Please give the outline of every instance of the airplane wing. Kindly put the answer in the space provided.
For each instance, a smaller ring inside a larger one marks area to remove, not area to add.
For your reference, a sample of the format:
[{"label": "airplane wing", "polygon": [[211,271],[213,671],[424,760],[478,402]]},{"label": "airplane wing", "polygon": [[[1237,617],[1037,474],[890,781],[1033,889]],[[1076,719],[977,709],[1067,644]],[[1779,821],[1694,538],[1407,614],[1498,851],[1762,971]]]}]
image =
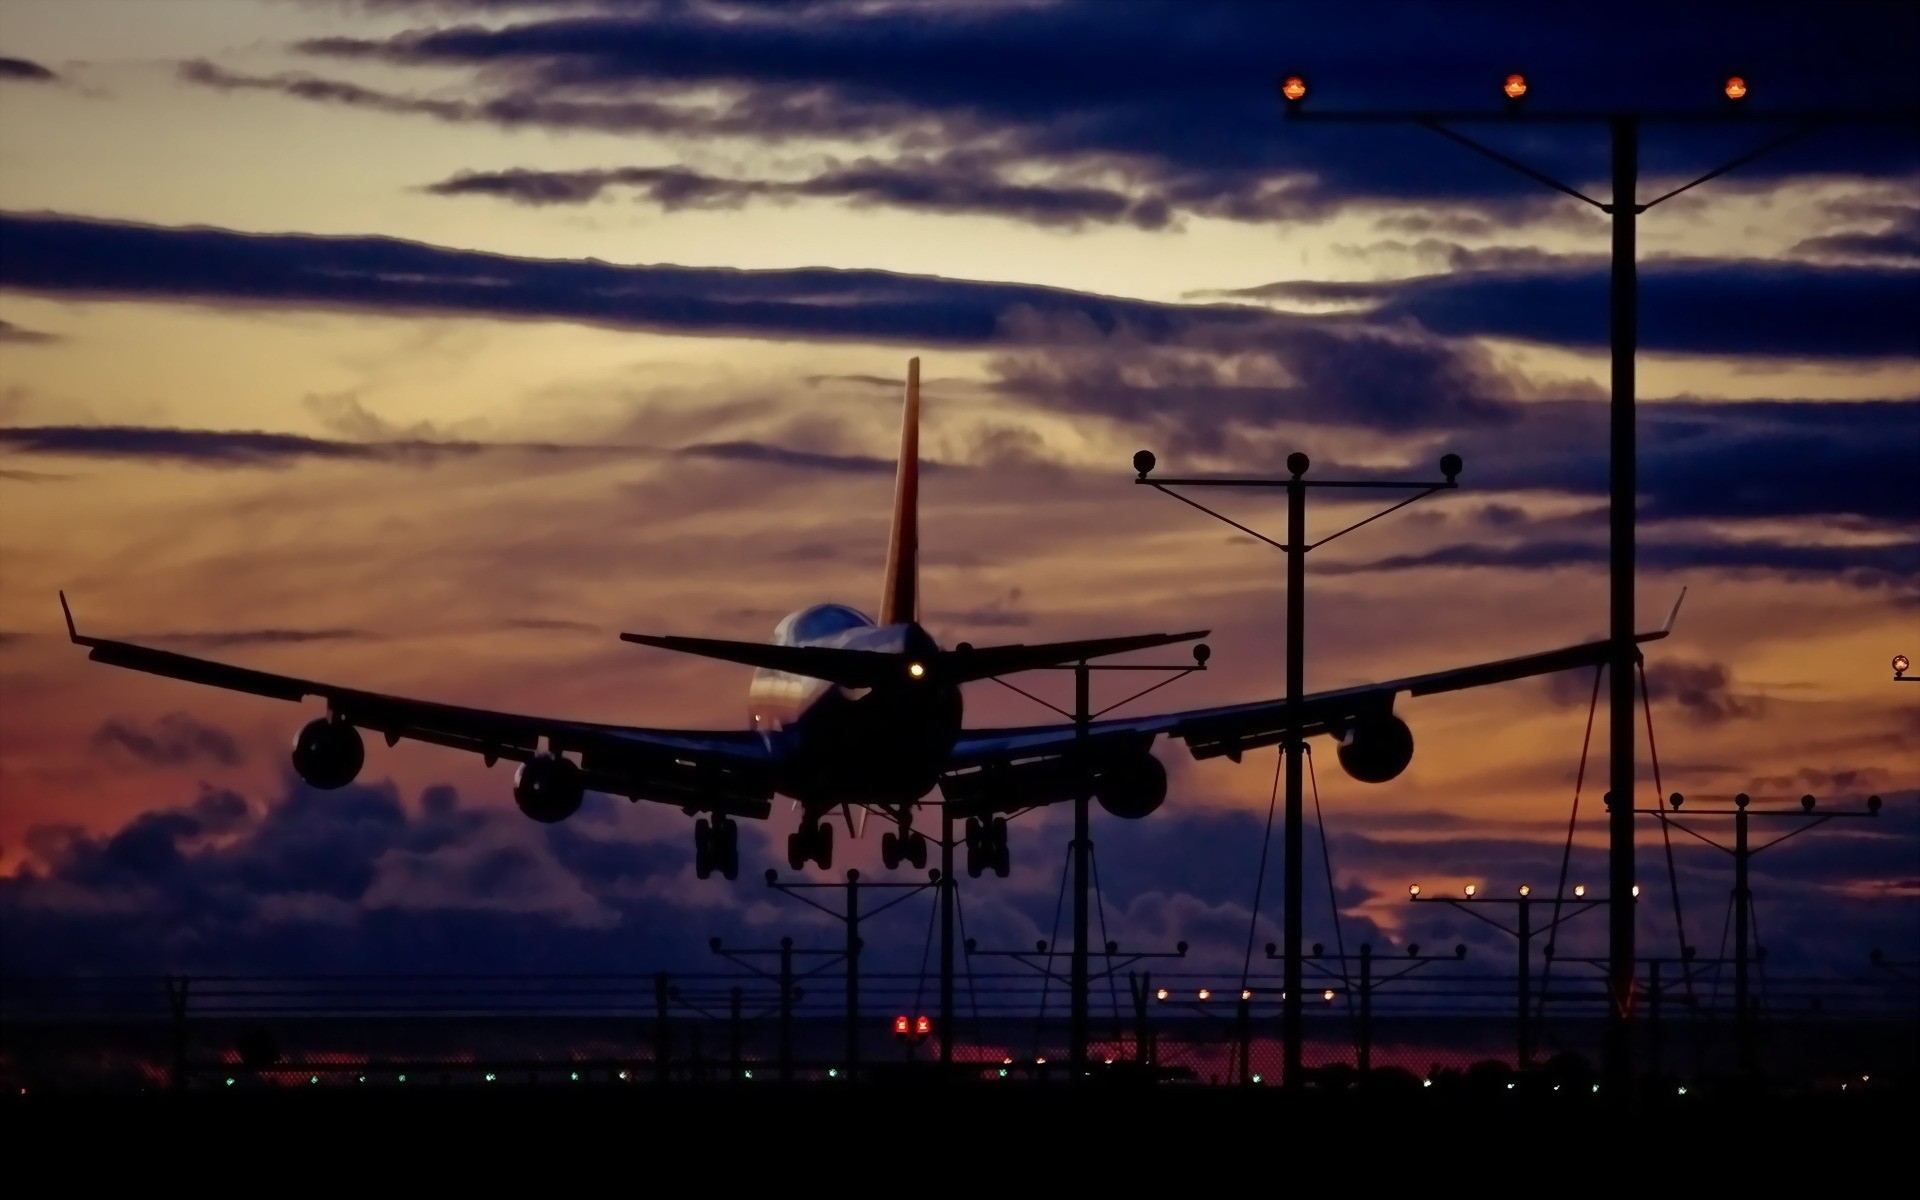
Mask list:
[{"label": "airplane wing", "polygon": [[[1303,731],[1307,737],[1338,731],[1357,720],[1389,713],[1398,694],[1420,696],[1444,693],[1604,663],[1609,656],[1610,641],[1598,640],[1538,653],[1376,683],[1304,695],[1301,700]],[[1153,736],[1163,733],[1185,742],[1195,758],[1237,757],[1246,750],[1280,744],[1287,734],[1287,702],[1282,698],[1180,712],[1093,721],[1088,725],[1088,736],[1100,743],[1150,743]],[[1076,734],[1073,724],[963,731],[948,769],[957,771],[1064,753],[1072,747]],[[1677,601],[1663,628],[1635,635],[1636,644],[1667,637],[1681,604]]]},{"label": "airplane wing", "polygon": [[705,811],[764,820],[771,810],[773,757],[759,735],[750,731],[663,730],[591,723],[478,709],[387,695],[216,662],[170,651],[79,634],[63,593],[61,601],[71,642],[90,648],[90,660],[166,677],[288,701],[320,696],[336,717],[394,743],[403,738],[479,753],[490,765],[497,760],[527,761],[540,751],[577,753],[587,789]]}]

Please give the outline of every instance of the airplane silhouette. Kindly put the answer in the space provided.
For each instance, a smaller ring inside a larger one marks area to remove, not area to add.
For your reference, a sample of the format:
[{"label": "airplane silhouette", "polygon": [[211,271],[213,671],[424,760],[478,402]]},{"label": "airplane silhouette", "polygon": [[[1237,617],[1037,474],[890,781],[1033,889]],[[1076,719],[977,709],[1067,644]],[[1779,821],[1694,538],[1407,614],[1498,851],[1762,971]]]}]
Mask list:
[{"label": "airplane silhouette", "polygon": [[[927,839],[911,829],[914,811],[937,787],[953,815],[964,816],[968,871],[1008,874],[1007,814],[1076,798],[1086,786],[1106,811],[1121,818],[1143,819],[1164,802],[1168,775],[1150,749],[1158,734],[1183,741],[1196,759],[1240,755],[1287,739],[1286,701],[1274,699],[1149,716],[1091,721],[1081,755],[1073,723],[997,729],[963,729],[961,685],[971,681],[1198,639],[1206,630],[1045,643],[941,648],[918,621],[919,358],[909,360],[890,538],[878,619],[836,602],[806,607],[779,621],[770,644],[622,632],[622,640],[753,667],[748,730],[646,729],[490,711],[363,691],[80,634],[63,591],[60,598],[71,642],[90,648],[91,661],[283,700],[324,699],[328,712],[300,728],[290,753],[295,772],[315,789],[336,789],[354,781],[366,761],[361,729],[395,743],[404,737],[519,763],[512,794],[524,815],[547,824],[572,816],[589,790],[672,805],[697,818],[694,829],[696,874],[738,877],[738,818],[766,819],[776,793],[796,801],[802,817],[787,846],[790,867],[832,866],[834,811],[856,835],[855,812],[879,811],[898,827],[881,838],[885,866],[926,866]],[[1609,642],[1599,640],[1520,657],[1307,695],[1301,704],[1303,736],[1333,735],[1341,767],[1358,780],[1376,784],[1396,778],[1412,760],[1413,734],[1392,708],[1399,693],[1422,697],[1606,662]],[[1680,608],[1678,600],[1662,629],[1636,635],[1637,643],[1666,637]]]}]

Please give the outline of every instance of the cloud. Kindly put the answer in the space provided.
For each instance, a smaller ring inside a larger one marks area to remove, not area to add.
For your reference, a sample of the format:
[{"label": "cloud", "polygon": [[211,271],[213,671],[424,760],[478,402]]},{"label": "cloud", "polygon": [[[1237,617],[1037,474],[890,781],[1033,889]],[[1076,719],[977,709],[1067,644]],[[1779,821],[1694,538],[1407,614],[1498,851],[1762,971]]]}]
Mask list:
[{"label": "cloud", "polygon": [[1276,328],[1290,319],[1253,308],[1159,304],[1037,286],[827,268],[772,270],[613,265],[595,260],[541,260],[450,249],[386,238],[247,234],[207,228],[168,228],[49,215],[0,214],[0,287],[47,295],[242,305],[280,305],[413,316],[434,314],[573,321],[610,327],[701,334],[928,345],[982,345],[1016,340],[1039,326],[1021,323],[1023,313],[1106,331],[1124,325],[1140,338],[1161,338],[1195,325]]},{"label": "cloud", "polygon": [[[504,126],[657,133],[705,142],[733,137],[787,145],[819,138],[990,154],[1003,171],[1105,171],[1131,195],[1181,212],[1244,220],[1315,218],[1355,200],[1392,208],[1441,200],[1506,215],[1566,211],[1565,202],[1408,124],[1333,128],[1284,121],[1273,89],[1276,45],[1315,81],[1310,106],[1337,109],[1440,107],[1497,112],[1490,87],[1521,56],[1542,81],[1541,104],[1614,92],[1627,76],[1645,107],[1710,111],[1715,97],[1698,64],[1737,60],[1768,81],[1768,102],[1787,107],[1899,103],[1916,17],[1896,5],[1822,27],[1705,4],[1682,12],[1645,5],[1606,28],[1548,6],[1518,16],[1498,6],[1453,7],[1401,28],[1420,53],[1383,59],[1376,24],[1363,7],[1300,18],[1296,7],[1217,0],[1064,1],[1044,4],[645,5],[589,15],[534,11],[503,23],[416,28],[381,38],[327,37],[300,43],[298,50],[349,68],[365,63],[472,72],[465,96],[391,93],[315,76],[237,77],[202,65],[188,78],[214,87],[271,89],[320,101]],[[1910,144],[1868,131],[1830,131],[1749,165],[1733,184],[1762,186],[1785,175],[1904,175],[1916,162]],[[1605,182],[1605,139],[1547,136],[1533,128],[1496,130],[1489,139],[1562,179]],[[1726,129],[1680,127],[1644,145],[1643,179],[1681,181],[1730,156]],[[1650,44],[1640,31],[1657,21],[1662,35]]]},{"label": "cloud", "polygon": [[[877,474],[892,475],[897,468],[894,460],[868,456],[812,452],[750,441],[730,441],[689,445],[678,450],[677,454],[686,457],[761,464],[856,474]],[[923,460],[920,470],[942,470],[942,464]]]},{"label": "cloud", "polygon": [[63,340],[58,335],[27,329],[0,318],[0,345],[42,345],[49,344]]},{"label": "cloud", "polygon": [[[1762,695],[1738,693],[1733,689],[1731,673],[1725,664],[1675,661],[1664,657],[1645,666],[1645,685],[1650,702],[1675,704],[1684,718],[1697,726],[1715,726],[1731,720],[1754,718],[1762,715],[1766,706]],[[1566,707],[1584,707],[1592,702],[1592,674],[1587,672],[1564,672],[1546,677],[1542,685],[1553,702]]]},{"label": "cloud", "polygon": [[[1703,571],[1760,573],[1794,580],[1836,580],[1858,587],[1913,592],[1920,577],[1920,540],[1852,546],[1756,539],[1728,540],[1642,537],[1635,551],[1640,568],[1669,572]],[[1417,553],[1390,556],[1367,563],[1329,563],[1320,569],[1330,575],[1459,567],[1488,567],[1518,570],[1555,570],[1570,567],[1606,567],[1610,554],[1604,538],[1579,541],[1537,541],[1502,546],[1471,543],[1449,545]]]},{"label": "cloud", "polygon": [[1912,264],[1920,261],[1920,206],[1893,204],[1854,206],[1841,210],[1843,215],[1881,219],[1882,225],[1878,230],[1827,234],[1803,240],[1793,248],[1794,253],[1820,257]]},{"label": "cloud", "polygon": [[0,82],[9,81],[33,83],[45,83],[59,81],[59,75],[51,69],[37,62],[16,57],[0,56]]},{"label": "cloud", "polygon": [[356,641],[371,639],[380,636],[364,630],[337,628],[315,629],[288,629],[267,628],[187,632],[172,632],[137,634],[127,639],[137,642],[184,646],[205,649],[215,649],[261,645],[287,645],[323,642]]},{"label": "cloud", "polygon": [[611,455],[659,453],[651,448],[600,444],[516,443],[416,440],[365,442],[336,440],[289,433],[140,426],[0,426],[0,445],[22,454],[172,463],[206,467],[257,468],[283,467],[304,460],[379,462],[425,465],[495,453]]},{"label": "cloud", "polygon": [[[1817,359],[1920,356],[1920,335],[1907,315],[1920,308],[1920,272],[1888,265],[1844,266],[1772,261],[1671,258],[1647,260],[1639,265],[1639,348],[1664,353]],[[1363,302],[1372,318],[1388,327],[1410,321],[1446,336],[1494,336],[1594,350],[1607,347],[1610,276],[1604,259],[1539,256],[1547,260],[1534,267],[1478,267],[1429,276],[1370,282],[1284,281],[1220,294],[1229,297]]]},{"label": "cloud", "polygon": [[147,766],[165,767],[203,764],[230,767],[242,764],[244,756],[237,741],[227,732],[199,721],[183,712],[172,712],[161,717],[149,728],[142,728],[128,718],[111,718],[100,725],[89,738],[88,745],[96,754],[124,754]]},{"label": "cloud", "polygon": [[887,161],[871,158],[831,166],[805,179],[727,179],[676,166],[564,171],[511,170],[496,172],[464,172],[423,189],[437,195],[488,195],[527,205],[584,204],[615,188],[631,190],[636,198],[669,212],[684,209],[738,208],[756,199],[785,202],[802,199],[836,199],[858,207],[888,207],[907,211],[1009,217],[1044,227],[1078,229],[1090,224],[1127,224],[1148,230],[1167,227],[1172,218],[1166,202],[1154,199],[1139,200],[1118,189],[1096,186],[1046,185],[1008,182],[994,164],[977,155],[953,154],[940,157],[912,156]]},{"label": "cloud", "polygon": [[[1920,437],[1920,397],[1852,401],[1758,400],[1716,401],[1681,398],[1641,401],[1636,407],[1639,430],[1639,516],[1644,524],[1706,519],[1851,517],[1882,525],[1905,526],[1920,520],[1920,495],[1908,483]],[[1602,497],[1609,491],[1606,402],[1537,400],[1520,405],[1517,419],[1450,431],[1444,443],[1465,458],[1462,485],[1480,490]],[[1391,466],[1339,466],[1341,473],[1363,478],[1423,477],[1433,460],[1422,450]]]}]

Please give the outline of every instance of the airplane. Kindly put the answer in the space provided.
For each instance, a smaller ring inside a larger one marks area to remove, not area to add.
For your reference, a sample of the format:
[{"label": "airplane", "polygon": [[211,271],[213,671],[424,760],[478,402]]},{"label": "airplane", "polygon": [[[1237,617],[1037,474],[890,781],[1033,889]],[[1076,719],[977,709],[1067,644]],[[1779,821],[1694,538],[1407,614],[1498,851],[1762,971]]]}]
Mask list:
[{"label": "airplane", "polygon": [[[1008,875],[1007,816],[1088,794],[1116,818],[1141,819],[1159,809],[1167,794],[1167,772],[1151,750],[1157,736],[1183,741],[1194,758],[1230,757],[1288,740],[1285,698],[1144,716],[1013,728],[965,729],[961,689],[964,683],[1203,638],[1208,630],[1038,643],[942,648],[920,622],[918,554],[920,360],[908,364],[888,549],[877,617],[838,602],[807,606],[781,619],[767,643],[622,632],[623,641],[752,667],[748,729],[655,729],[477,709],[354,689],[79,633],[64,592],[59,597],[71,642],[89,648],[91,661],[282,700],[323,699],[327,712],[300,727],[291,750],[292,769],[311,788],[338,789],[356,780],[366,760],[362,729],[394,744],[404,738],[518,762],[511,793],[523,815],[550,824],[573,816],[589,791],[672,805],[695,819],[695,874],[736,879],[739,870],[738,819],[768,819],[776,794],[794,800],[801,819],[786,841],[789,867],[832,866],[834,813],[858,836],[854,813],[877,812],[897,826],[880,839],[883,865],[926,867],[927,839],[912,828],[914,812],[937,788],[950,815],[963,818],[968,873]],[[1392,711],[1398,695],[1428,696],[1606,662],[1610,643],[1599,640],[1509,659],[1306,695],[1301,703],[1302,736],[1335,738],[1339,763],[1355,779],[1375,785],[1395,779],[1410,763],[1415,745],[1409,725]],[[1637,643],[1667,637],[1680,608],[1677,600],[1663,628],[1635,635]]]}]

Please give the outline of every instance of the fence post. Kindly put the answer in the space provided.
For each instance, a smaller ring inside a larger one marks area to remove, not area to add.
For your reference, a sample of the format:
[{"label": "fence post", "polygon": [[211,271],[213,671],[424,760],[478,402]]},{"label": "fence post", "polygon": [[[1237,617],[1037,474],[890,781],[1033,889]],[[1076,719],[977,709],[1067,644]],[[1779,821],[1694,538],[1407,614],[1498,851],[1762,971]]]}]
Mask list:
[{"label": "fence post", "polygon": [[1136,1018],[1135,1047],[1135,1064],[1142,1066],[1150,1065],[1154,1059],[1151,1030],[1149,1020],[1149,997],[1151,993],[1151,982],[1150,971],[1142,971],[1137,976],[1130,972],[1129,977]]},{"label": "fence post", "polygon": [[1239,1064],[1238,1079],[1243,1086],[1251,1083],[1251,1071],[1250,1058],[1252,1034],[1251,1007],[1250,999],[1244,996],[1238,1002],[1236,1012],[1236,1033]]},{"label": "fence post", "polygon": [[735,985],[730,992],[729,1035],[729,1064],[732,1080],[737,1082],[742,1078],[744,1033],[742,1009],[742,987]]},{"label": "fence post", "polygon": [[164,980],[171,1020],[170,1024],[172,1044],[170,1083],[172,1090],[177,1093],[186,1091],[188,1083],[187,1047],[188,1043],[187,1013],[189,978],[166,975]]},{"label": "fence post", "polygon": [[791,1082],[793,1070],[793,1021],[794,1017],[793,942],[792,937],[782,937],[780,947],[779,1071],[782,1082]]},{"label": "fence post", "polygon": [[669,984],[667,971],[658,971],[654,975],[656,1015],[654,1046],[655,1083],[663,1084],[668,1081],[670,1072]]},{"label": "fence post", "polygon": [[1371,943],[1363,943],[1360,947],[1360,972],[1358,1069],[1364,1075],[1371,1070],[1372,1016],[1372,1000],[1373,984],[1371,972]]}]

